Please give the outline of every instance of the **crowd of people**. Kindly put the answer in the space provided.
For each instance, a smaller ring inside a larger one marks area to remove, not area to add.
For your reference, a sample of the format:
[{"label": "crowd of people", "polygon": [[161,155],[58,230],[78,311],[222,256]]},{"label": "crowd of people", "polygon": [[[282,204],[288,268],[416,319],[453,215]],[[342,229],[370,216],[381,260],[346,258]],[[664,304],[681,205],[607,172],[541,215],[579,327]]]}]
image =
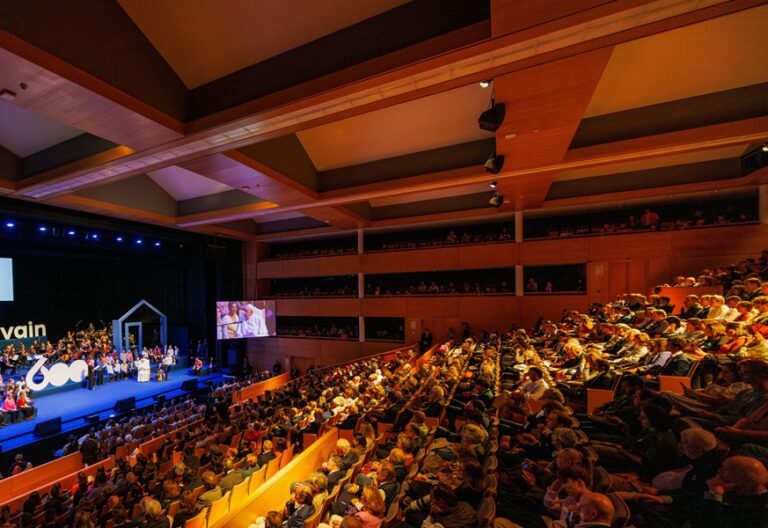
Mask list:
[{"label": "crowd of people", "polygon": [[305,279],[301,280],[293,279],[272,279],[271,292],[273,297],[280,298],[311,297],[357,297],[358,294],[356,277],[331,277],[333,278],[311,279]]},{"label": "crowd of people", "polygon": [[567,217],[526,219],[524,238],[528,239],[579,236],[598,236],[639,232],[680,230],[756,222],[757,200],[747,203],[743,200],[735,201],[725,200],[702,205],[688,206],[679,204],[626,211],[612,211]]},{"label": "crowd of people", "polygon": [[[301,449],[304,433],[321,434],[328,424],[351,431],[351,440],[342,438],[320,467],[306,469],[306,479],[293,483],[283,511],[264,511],[253,526],[300,528],[311,518],[333,528],[409,528],[486,528],[494,517],[506,526],[555,527],[763,527],[768,526],[768,353],[768,301],[759,272],[766,253],[729,286],[743,282],[752,300],[738,295],[735,320],[728,320],[734,309],[720,295],[687,299],[679,314],[660,296],[625,295],[586,314],[569,310],[560,321],[543,321],[530,331],[485,332],[476,341],[468,324],[448,343],[432,349],[426,361],[416,361],[416,352],[406,352],[388,364],[373,359],[315,371],[244,404],[231,405],[229,395],[245,382],[215,388],[204,402],[175,401],[152,415],[113,422],[108,431],[73,440],[72,449],[95,444],[96,457],[118,452],[120,440],[130,433],[167,434],[167,442],[149,457],[117,458],[114,470],[84,480],[73,490],[52,490],[43,497],[30,497],[21,512],[0,512],[0,520],[26,528],[72,521],[77,528],[122,525],[172,528],[166,512],[176,503],[176,528],[287,449]],[[586,413],[588,390],[614,391],[612,399]],[[659,390],[662,374],[690,379],[684,390]],[[390,434],[378,437],[378,424],[391,424]],[[745,316],[743,302],[753,303]],[[750,285],[758,278],[760,293]]]},{"label": "crowd of people", "polygon": [[442,295],[474,295],[497,294],[510,294],[515,292],[514,268],[494,268],[483,270],[470,270],[397,274],[366,275],[365,296],[372,296]]},{"label": "crowd of people", "polygon": [[277,333],[279,337],[305,337],[339,339],[356,339],[358,336],[358,322],[356,318],[337,318],[339,319],[321,317],[317,318],[299,317],[278,317]]},{"label": "crowd of people", "polygon": [[499,223],[468,225],[457,228],[446,228],[367,235],[365,239],[365,248],[366,252],[379,251],[387,251],[403,249],[413,249],[460,245],[465,245],[502,242],[509,242],[514,240],[514,224],[509,222]]}]

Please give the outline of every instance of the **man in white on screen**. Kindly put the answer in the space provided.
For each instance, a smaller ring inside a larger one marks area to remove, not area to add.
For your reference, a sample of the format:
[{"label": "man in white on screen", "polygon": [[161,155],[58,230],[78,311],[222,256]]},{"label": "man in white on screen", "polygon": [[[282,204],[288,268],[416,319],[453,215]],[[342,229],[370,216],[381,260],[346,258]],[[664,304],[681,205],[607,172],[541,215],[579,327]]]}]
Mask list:
[{"label": "man in white on screen", "polygon": [[242,323],[242,331],[243,337],[253,337],[268,336],[268,331],[265,315],[265,311],[257,308],[251,304],[246,304],[245,309],[246,318]]}]

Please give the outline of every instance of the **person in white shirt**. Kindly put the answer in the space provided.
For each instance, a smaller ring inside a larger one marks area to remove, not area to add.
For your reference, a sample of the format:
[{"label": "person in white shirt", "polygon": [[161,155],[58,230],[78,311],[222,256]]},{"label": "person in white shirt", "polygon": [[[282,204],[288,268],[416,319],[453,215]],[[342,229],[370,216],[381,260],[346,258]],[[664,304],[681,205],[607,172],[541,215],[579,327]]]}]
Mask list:
[{"label": "person in white shirt", "polygon": [[223,316],[221,320],[225,329],[225,339],[242,338],[241,322],[237,302],[229,302],[229,313]]},{"label": "person in white shirt", "polygon": [[730,311],[730,309],[725,304],[725,300],[723,296],[719,295],[710,295],[710,309],[707,316],[707,319],[720,320],[724,320]]},{"label": "person in white shirt", "polygon": [[538,367],[529,367],[527,372],[527,376],[530,381],[523,385],[520,390],[520,394],[527,400],[540,400],[544,393],[549,387],[547,382],[543,378],[543,371]]},{"label": "person in white shirt", "polygon": [[241,324],[242,333],[243,337],[253,337],[268,336],[268,331],[265,316],[265,311],[257,308],[251,304],[246,304],[245,309],[246,319]]}]

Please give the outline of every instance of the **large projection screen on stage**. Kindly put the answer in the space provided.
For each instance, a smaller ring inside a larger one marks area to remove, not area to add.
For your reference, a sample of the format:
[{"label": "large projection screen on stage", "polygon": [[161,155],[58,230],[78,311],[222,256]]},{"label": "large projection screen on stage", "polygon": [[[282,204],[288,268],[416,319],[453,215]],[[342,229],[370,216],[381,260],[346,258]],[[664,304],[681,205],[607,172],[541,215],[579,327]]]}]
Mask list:
[{"label": "large projection screen on stage", "polygon": [[0,258],[0,301],[14,301],[13,276],[13,263],[11,258]]},{"label": "large projection screen on stage", "polygon": [[216,301],[216,332],[217,340],[276,336],[276,328],[275,301],[271,300],[267,301]]}]

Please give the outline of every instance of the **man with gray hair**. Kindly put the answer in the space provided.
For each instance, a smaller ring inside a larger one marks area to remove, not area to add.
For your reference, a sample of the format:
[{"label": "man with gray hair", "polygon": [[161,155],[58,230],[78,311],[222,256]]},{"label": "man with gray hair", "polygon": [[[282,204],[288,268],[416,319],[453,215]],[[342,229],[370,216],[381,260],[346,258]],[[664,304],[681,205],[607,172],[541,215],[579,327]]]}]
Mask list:
[{"label": "man with gray hair", "polygon": [[268,335],[268,331],[265,316],[265,311],[257,308],[252,304],[250,303],[245,306],[245,319],[241,324],[242,333],[243,337],[259,337]]}]

